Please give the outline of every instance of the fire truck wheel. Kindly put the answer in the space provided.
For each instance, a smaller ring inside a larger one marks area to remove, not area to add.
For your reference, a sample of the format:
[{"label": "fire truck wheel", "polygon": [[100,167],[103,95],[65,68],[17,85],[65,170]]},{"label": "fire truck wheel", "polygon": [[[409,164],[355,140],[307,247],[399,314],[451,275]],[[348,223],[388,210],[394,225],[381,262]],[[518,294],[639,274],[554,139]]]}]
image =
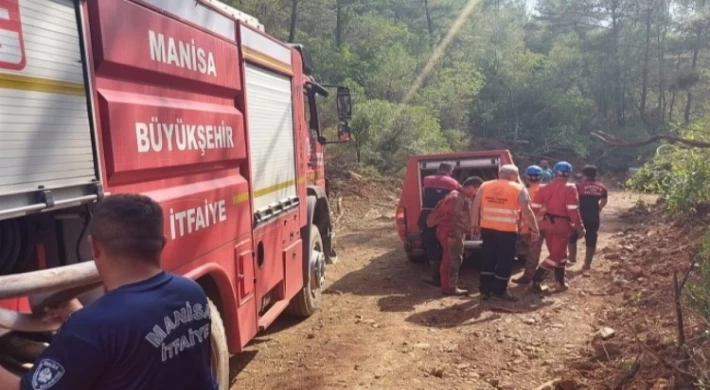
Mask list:
[{"label": "fire truck wheel", "polygon": [[310,254],[309,259],[303,259],[310,262],[308,267],[309,271],[304,280],[304,286],[300,292],[293,298],[289,305],[288,312],[294,316],[303,317],[308,317],[312,315],[320,305],[322,290],[325,280],[325,271],[326,263],[322,239],[317,226],[311,225],[310,232]]},{"label": "fire truck wheel", "polygon": [[227,347],[227,342],[226,333],[220,313],[217,307],[212,301],[208,299],[211,318],[211,329],[210,334],[212,369],[214,377],[217,382],[219,390],[229,390],[230,385],[229,380],[229,353]]}]

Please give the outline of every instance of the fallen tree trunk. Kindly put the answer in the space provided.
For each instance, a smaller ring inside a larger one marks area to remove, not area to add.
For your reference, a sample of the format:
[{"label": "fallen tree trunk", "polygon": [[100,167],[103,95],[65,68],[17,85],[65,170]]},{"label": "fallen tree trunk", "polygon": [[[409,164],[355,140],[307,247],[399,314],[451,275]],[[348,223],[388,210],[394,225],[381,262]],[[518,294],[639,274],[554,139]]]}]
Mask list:
[{"label": "fallen tree trunk", "polygon": [[647,145],[661,141],[666,141],[670,143],[678,143],[686,146],[698,148],[710,148],[710,142],[701,141],[689,139],[673,135],[665,134],[654,136],[641,141],[629,142],[607,133],[599,131],[591,132],[590,135],[598,139],[605,144],[617,147],[638,147]]}]

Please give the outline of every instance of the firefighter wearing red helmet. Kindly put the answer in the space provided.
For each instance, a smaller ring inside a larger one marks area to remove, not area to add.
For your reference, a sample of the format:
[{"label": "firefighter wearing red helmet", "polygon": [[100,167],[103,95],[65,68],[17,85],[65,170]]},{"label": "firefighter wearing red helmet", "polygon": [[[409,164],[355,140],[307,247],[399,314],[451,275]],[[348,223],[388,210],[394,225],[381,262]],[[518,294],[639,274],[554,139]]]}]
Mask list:
[{"label": "firefighter wearing red helmet", "polygon": [[567,182],[573,171],[572,165],[563,161],[554,165],[554,179],[548,184],[539,190],[532,203],[532,208],[538,215],[543,214],[543,219],[539,226],[544,232],[545,241],[549,254],[548,258],[541,262],[533,277],[533,291],[543,291],[542,282],[549,273],[554,271],[558,291],[564,291],[568,287],[565,281],[565,267],[568,260],[567,245],[569,239],[576,231],[584,235],[584,230],[579,212],[579,199],[576,185]]}]

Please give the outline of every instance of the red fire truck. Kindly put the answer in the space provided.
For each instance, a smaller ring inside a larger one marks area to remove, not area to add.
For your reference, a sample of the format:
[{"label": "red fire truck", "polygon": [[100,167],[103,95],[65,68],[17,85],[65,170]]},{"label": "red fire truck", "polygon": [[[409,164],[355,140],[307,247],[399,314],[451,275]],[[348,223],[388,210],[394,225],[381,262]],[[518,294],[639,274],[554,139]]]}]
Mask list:
[{"label": "red fire truck", "polygon": [[[329,92],[314,80],[310,53],[300,45],[286,44],[268,35],[257,19],[215,0],[0,0],[0,300],[0,333],[7,337],[9,331],[48,331],[48,325],[37,321],[30,313],[80,294],[85,304],[103,294],[84,239],[93,204],[109,193],[143,193],[158,201],[164,209],[167,244],[164,253],[164,268],[200,282],[215,307],[212,334],[216,373],[225,389],[229,354],[236,353],[284,311],[309,317],[319,306],[326,264],[335,262],[331,213],[325,190],[323,150],[326,142],[319,126],[316,98]],[[348,88],[337,87],[339,143],[349,140],[350,98]]]}]

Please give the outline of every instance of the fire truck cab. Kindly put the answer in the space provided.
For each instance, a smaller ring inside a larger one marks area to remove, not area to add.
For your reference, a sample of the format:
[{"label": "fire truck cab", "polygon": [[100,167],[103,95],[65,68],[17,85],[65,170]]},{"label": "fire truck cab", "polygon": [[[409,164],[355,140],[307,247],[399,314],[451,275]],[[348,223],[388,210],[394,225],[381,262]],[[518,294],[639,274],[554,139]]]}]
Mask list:
[{"label": "fire truck cab", "polygon": [[328,90],[314,81],[311,56],[303,46],[283,43],[267,34],[257,19],[215,0],[4,0],[0,2],[0,258],[0,336],[17,337],[12,331],[52,331],[29,314],[79,294],[86,305],[103,293],[84,238],[93,205],[108,194],[141,193],[158,201],[164,210],[167,245],[163,254],[164,269],[193,279],[202,285],[214,307],[212,338],[215,370],[222,390],[227,388],[228,356],[241,351],[250,340],[285,311],[306,317],[319,307],[326,264],[336,262],[330,209],[325,189],[324,144],[349,140],[350,96],[347,88],[337,86],[338,140],[328,141],[323,137],[318,118],[318,96],[328,96]]}]

